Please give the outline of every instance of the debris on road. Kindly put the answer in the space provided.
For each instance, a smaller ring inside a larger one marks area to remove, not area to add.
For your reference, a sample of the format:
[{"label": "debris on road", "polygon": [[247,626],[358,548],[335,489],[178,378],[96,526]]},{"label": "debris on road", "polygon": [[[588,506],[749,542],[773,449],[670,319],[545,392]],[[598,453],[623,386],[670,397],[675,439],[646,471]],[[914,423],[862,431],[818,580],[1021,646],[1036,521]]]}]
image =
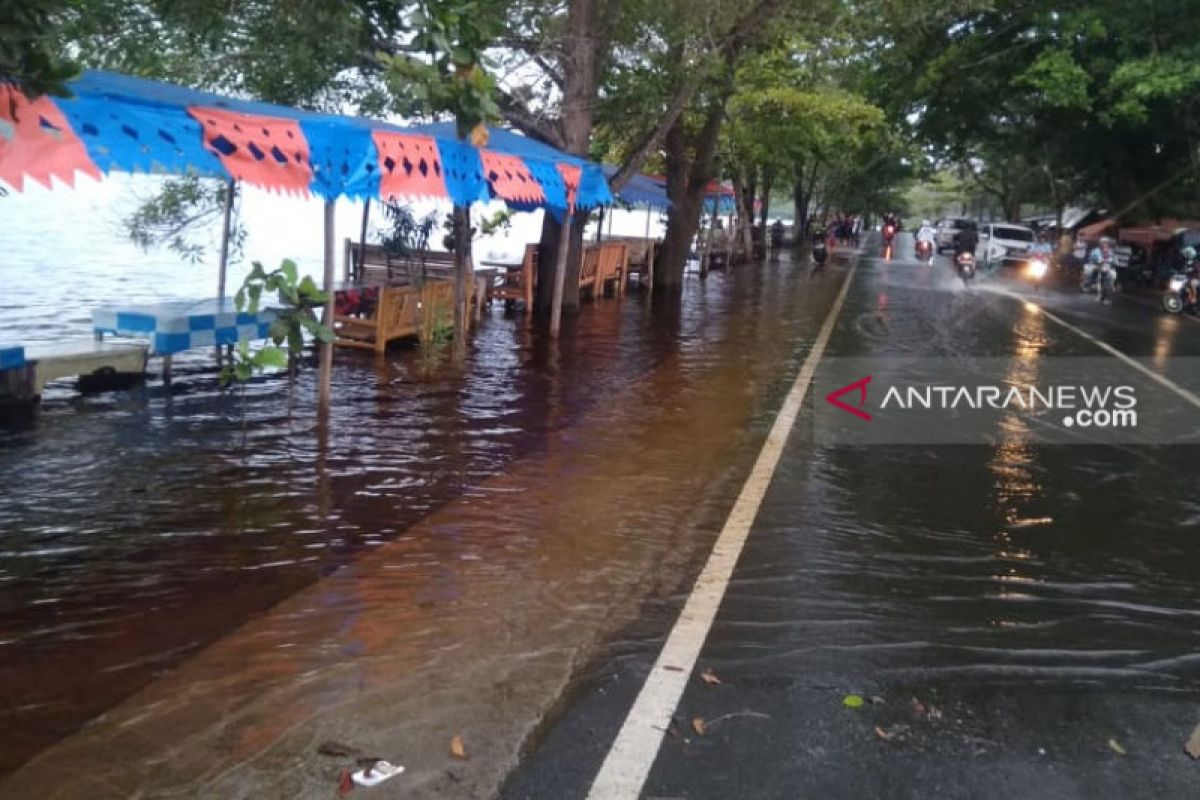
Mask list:
[{"label": "debris on road", "polygon": [[700,717],[695,717],[692,721],[692,728],[695,730],[696,734],[701,736],[705,735],[707,728],[705,721]]},{"label": "debris on road", "polygon": [[843,705],[854,710],[860,708],[864,705],[864,700],[862,696],[855,694],[848,694],[843,697]]},{"label": "debris on road", "polygon": [[1109,748],[1115,753],[1120,756],[1124,756],[1129,755],[1125,749],[1118,741],[1113,738],[1109,738],[1107,743]]},{"label": "debris on road", "polygon": [[1193,731],[1185,746],[1186,752],[1194,759],[1200,759],[1200,724],[1198,724]]},{"label": "debris on road", "polygon": [[460,735],[456,735],[451,739],[450,746],[450,754],[456,758],[463,760],[467,759],[464,741]]},{"label": "debris on road", "polygon": [[404,772],[404,767],[400,765],[394,765],[384,760],[375,760],[372,764],[368,765],[352,774],[352,780],[356,785],[366,787],[373,787]]},{"label": "debris on road", "polygon": [[712,685],[720,685],[722,682],[711,668],[706,668],[700,675],[701,679],[707,684]]}]

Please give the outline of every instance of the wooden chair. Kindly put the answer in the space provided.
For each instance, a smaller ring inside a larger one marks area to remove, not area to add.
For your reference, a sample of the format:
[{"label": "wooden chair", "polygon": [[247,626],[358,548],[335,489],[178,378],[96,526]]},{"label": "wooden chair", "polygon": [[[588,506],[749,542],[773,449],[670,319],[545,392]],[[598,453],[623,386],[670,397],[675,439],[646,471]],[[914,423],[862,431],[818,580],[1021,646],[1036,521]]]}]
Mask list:
[{"label": "wooden chair", "polygon": [[614,293],[618,297],[623,296],[628,273],[629,257],[629,247],[627,243],[620,241],[603,242],[599,247],[599,254],[598,277],[596,287],[597,297],[604,294],[610,282],[615,283]]},{"label": "wooden chair", "polygon": [[339,346],[373,350],[377,353],[383,353],[391,341],[419,335],[421,294],[415,287],[400,287],[384,286],[379,289],[378,301],[372,313],[366,317],[334,314],[335,345]]},{"label": "wooden chair", "polygon": [[580,268],[578,285],[581,293],[586,289],[592,289],[593,296],[597,296],[604,290],[601,282],[600,263],[601,246],[593,245],[585,245],[583,249],[582,260]]},{"label": "wooden chair", "polygon": [[493,285],[490,292],[491,298],[507,302],[523,301],[527,312],[532,309],[538,262],[538,244],[526,244],[523,261],[519,268],[505,267],[501,279]]}]

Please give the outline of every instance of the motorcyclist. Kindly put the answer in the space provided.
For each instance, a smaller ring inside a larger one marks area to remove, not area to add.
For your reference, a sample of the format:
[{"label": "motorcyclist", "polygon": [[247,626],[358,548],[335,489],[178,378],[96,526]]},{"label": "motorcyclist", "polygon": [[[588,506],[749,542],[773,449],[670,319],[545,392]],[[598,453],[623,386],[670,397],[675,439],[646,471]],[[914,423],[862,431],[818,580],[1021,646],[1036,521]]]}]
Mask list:
[{"label": "motorcyclist", "polygon": [[955,258],[964,253],[969,253],[974,257],[978,244],[978,232],[975,224],[972,222],[959,230],[955,237]]},{"label": "motorcyclist", "polygon": [[770,231],[770,236],[771,246],[773,250],[777,250],[782,247],[784,235],[784,225],[780,219],[776,219],[771,226]]},{"label": "motorcyclist", "polygon": [[1200,298],[1200,259],[1195,248],[1188,246],[1183,249],[1182,254],[1184,263],[1183,272],[1187,277],[1187,282],[1184,289],[1185,307],[1195,314]]},{"label": "motorcyclist", "polygon": [[1036,241],[1031,247],[1029,251],[1030,255],[1036,257],[1040,257],[1049,263],[1053,254],[1053,247],[1047,240],[1045,232],[1039,232],[1036,237]]},{"label": "motorcyclist", "polygon": [[916,234],[916,240],[920,251],[922,243],[927,243],[930,251],[931,255],[936,245],[936,231],[928,219],[924,219]]},{"label": "motorcyclist", "polygon": [[1112,240],[1107,237],[1103,237],[1091,252],[1085,265],[1084,288],[1088,290],[1094,287],[1096,281],[1101,275],[1105,267],[1115,274],[1116,266],[1116,258]]}]

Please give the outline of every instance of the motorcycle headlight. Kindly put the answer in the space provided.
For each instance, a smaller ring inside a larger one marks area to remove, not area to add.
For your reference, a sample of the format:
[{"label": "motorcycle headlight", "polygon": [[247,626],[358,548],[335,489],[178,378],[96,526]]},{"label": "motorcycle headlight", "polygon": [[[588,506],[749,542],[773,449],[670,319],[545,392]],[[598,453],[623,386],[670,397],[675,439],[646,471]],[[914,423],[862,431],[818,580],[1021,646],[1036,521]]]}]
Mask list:
[{"label": "motorcycle headlight", "polygon": [[1169,283],[1169,289],[1172,291],[1177,292],[1182,290],[1185,284],[1185,279],[1181,277],[1173,277]]},{"label": "motorcycle headlight", "polygon": [[1032,277],[1040,279],[1046,274],[1048,267],[1047,263],[1044,260],[1036,259],[1029,263],[1029,272]]}]

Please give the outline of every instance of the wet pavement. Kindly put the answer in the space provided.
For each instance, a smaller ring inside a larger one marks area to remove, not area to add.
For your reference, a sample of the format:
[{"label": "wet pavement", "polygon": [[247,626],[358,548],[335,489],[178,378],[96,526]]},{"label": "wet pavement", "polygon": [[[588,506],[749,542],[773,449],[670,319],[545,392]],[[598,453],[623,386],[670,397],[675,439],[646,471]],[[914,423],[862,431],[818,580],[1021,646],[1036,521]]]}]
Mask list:
[{"label": "wet pavement", "polygon": [[[642,796],[646,798],[1200,797],[1200,767],[1182,748],[1200,718],[1200,499],[1195,449],[1175,446],[1039,446],[1003,438],[994,446],[837,447],[812,443],[811,400],[789,443]],[[862,261],[826,356],[1101,356],[1097,346],[1014,298],[992,291],[998,286],[1035,299],[1074,326],[1132,356],[1153,359],[1169,372],[1168,358],[1200,355],[1200,330],[1193,320],[1161,315],[1129,296],[1108,307],[1076,292],[1042,291],[992,276],[966,292],[942,258],[931,268],[906,261]],[[691,587],[685,579],[673,595],[645,604],[642,615],[580,672],[575,692],[504,787],[503,798],[584,798]],[[843,705],[851,693],[865,699],[860,709]],[[708,684],[698,674],[708,668],[722,683]],[[707,722],[703,736],[692,727],[696,717]]]},{"label": "wet pavement", "polygon": [[[539,343],[520,318],[494,311],[479,329],[465,370],[427,365],[415,350],[398,350],[383,361],[339,353],[334,409],[327,427],[313,423],[311,373],[294,385],[268,378],[250,387],[244,450],[239,402],[216,392],[213,372],[199,361],[184,366],[172,393],[153,382],[144,390],[89,398],[52,397],[35,429],[6,435],[0,457],[6,542],[0,596],[3,744],[8,774],[0,796],[79,797],[328,797],[346,761],[316,753],[327,739],[406,765],[405,777],[373,791],[377,797],[489,797],[597,646],[635,618],[642,599],[677,583],[710,543],[836,284],[785,263],[689,283],[680,305],[650,308],[643,297],[597,302],[569,324],[558,349]],[[448,742],[457,734],[464,739],[468,760],[451,759]]]},{"label": "wet pavement", "polygon": [[[0,667],[3,797],[330,797],[345,760],[317,754],[330,739],[406,765],[408,772],[370,793],[377,797],[582,798],[661,645],[846,274],[837,261],[819,275],[788,261],[690,280],[679,306],[650,308],[639,296],[587,306],[556,349],[541,344],[520,319],[494,312],[481,328],[461,373],[401,349],[382,362],[338,354],[335,406],[328,426],[313,423],[311,381],[258,380],[249,393],[246,449],[239,405],[220,395],[205,363],[184,364],[181,386],[79,399],[54,395],[39,426],[1,441]],[[805,413],[792,436],[697,669],[713,668],[722,684],[691,683],[644,792],[650,798],[1197,795],[1200,775],[1181,747],[1200,715],[1199,512],[1190,447],[830,447],[813,445]],[[826,355],[1098,355],[1095,345],[982,283],[965,292],[943,259],[931,269],[901,259],[861,264]],[[1200,356],[1196,322],[1157,314],[1131,297],[1105,308],[1077,293],[1044,291],[1038,299],[1074,325],[1136,357]],[[452,736],[462,736],[468,759],[450,756]],[[842,706],[849,692],[869,699],[862,709]],[[690,729],[695,716],[711,722],[702,738]]]}]

